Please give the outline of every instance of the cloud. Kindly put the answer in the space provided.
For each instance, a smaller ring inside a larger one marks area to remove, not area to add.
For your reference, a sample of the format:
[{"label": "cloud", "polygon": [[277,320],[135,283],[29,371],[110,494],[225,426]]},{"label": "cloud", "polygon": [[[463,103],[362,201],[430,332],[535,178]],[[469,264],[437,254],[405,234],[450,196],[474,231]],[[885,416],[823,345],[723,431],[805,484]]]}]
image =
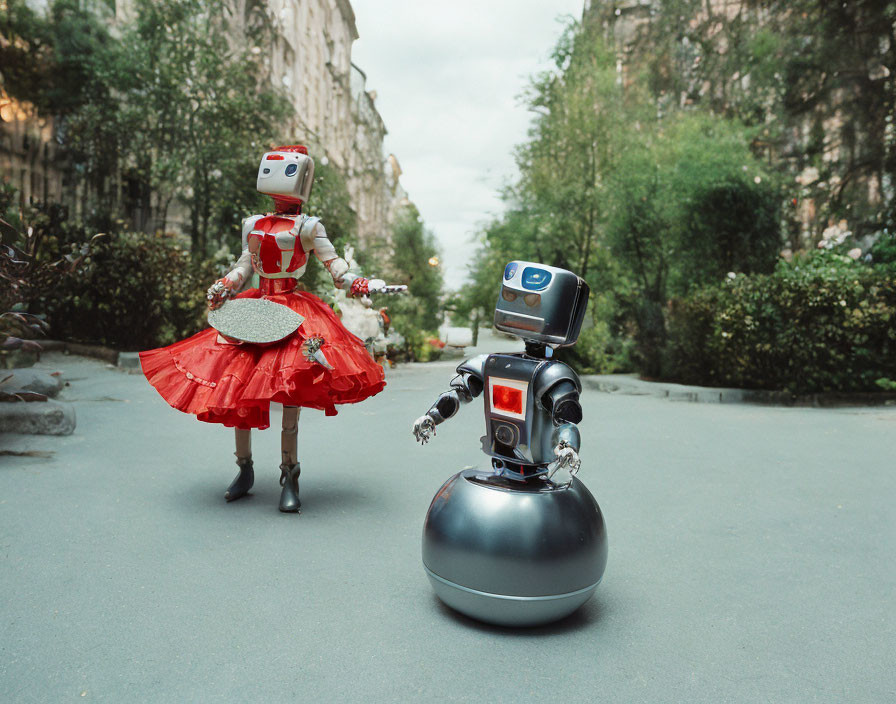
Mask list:
[{"label": "cloud", "polygon": [[558,18],[581,16],[583,0],[523,0],[457,1],[452,3],[404,2],[397,0],[352,0],[360,38],[353,47],[353,60],[367,75],[367,89],[377,91],[376,104],[389,132],[384,147],[397,155],[403,170],[402,183],[441,245],[447,285],[456,288],[462,284],[473,249],[470,239],[481,224],[504,210],[497,191],[517,174],[512,154],[514,146],[524,141],[531,116],[518,101],[533,75],[549,68],[549,56],[564,25]]}]

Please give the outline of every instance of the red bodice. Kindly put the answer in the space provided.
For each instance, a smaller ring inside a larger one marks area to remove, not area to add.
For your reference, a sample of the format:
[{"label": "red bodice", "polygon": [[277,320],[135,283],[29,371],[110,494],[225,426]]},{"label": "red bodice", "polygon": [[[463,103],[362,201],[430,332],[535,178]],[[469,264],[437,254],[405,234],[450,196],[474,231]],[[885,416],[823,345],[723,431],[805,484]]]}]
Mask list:
[{"label": "red bodice", "polygon": [[295,232],[296,218],[271,215],[259,219],[247,237],[247,245],[252,256],[252,264],[254,269],[264,281],[266,276],[287,274],[298,271],[307,263],[307,256],[300,239]]}]

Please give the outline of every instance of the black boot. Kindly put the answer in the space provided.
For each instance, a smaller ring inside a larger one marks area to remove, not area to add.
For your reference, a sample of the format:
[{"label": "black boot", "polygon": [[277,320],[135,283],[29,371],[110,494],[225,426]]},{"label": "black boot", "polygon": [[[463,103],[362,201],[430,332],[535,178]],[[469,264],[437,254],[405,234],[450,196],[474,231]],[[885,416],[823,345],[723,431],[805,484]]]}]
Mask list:
[{"label": "black boot", "polygon": [[280,483],[283,488],[280,499],[279,510],[282,512],[298,512],[300,505],[298,480],[300,473],[300,463],[292,465],[284,463],[280,465],[281,473]]},{"label": "black boot", "polygon": [[253,462],[251,458],[237,458],[237,464],[240,470],[238,474],[229,487],[225,494],[225,499],[229,502],[238,499],[247,494],[254,484],[254,475]]}]

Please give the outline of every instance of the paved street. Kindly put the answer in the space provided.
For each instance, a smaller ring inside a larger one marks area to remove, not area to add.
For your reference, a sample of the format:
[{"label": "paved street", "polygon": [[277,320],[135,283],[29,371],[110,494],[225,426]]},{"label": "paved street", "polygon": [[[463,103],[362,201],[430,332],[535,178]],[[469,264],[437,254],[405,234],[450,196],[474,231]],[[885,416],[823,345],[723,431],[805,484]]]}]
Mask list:
[{"label": "paved street", "polygon": [[409,426],[450,382],[454,362],[391,369],[385,392],[330,419],[315,411],[303,412],[299,432],[303,513],[279,514],[279,432],[271,430],[253,435],[257,483],[250,497],[227,505],[222,494],[235,473],[231,432],[172,411],[144,380],[93,360],[47,355],[41,366],[63,371],[70,384],[63,396],[76,403],[78,425],[73,437],[0,436],[0,450],[46,452],[46,457],[0,456],[0,702],[227,702],[553,701],[572,702],[891,702],[896,700],[896,589],[896,472],[896,409],[797,409],[674,402],[650,397],[584,392],[582,479],[598,499],[607,523],[611,551],[603,584],[585,607],[561,624],[516,631],[480,625],[445,608],[434,598],[420,561],[420,532],[427,505],[443,481],[461,468],[481,464],[482,405],[466,406],[425,448],[414,445]]}]

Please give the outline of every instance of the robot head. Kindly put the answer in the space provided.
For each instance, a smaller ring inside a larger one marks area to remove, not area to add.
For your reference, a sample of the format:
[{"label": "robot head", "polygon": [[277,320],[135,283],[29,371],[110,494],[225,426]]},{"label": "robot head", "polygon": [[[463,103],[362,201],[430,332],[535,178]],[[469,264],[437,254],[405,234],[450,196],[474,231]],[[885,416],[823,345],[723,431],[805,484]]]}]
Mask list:
[{"label": "robot head", "polygon": [[533,262],[513,261],[505,267],[503,284],[496,306],[494,324],[497,329],[524,339],[554,347],[574,345],[578,337],[588,301],[590,290],[586,282],[570,271]]},{"label": "robot head", "polygon": [[278,204],[291,205],[302,204],[308,200],[312,188],[314,172],[314,162],[307,154],[307,148],[300,145],[282,146],[264,154],[259,167],[257,179],[257,190],[263,194],[273,197]]}]

